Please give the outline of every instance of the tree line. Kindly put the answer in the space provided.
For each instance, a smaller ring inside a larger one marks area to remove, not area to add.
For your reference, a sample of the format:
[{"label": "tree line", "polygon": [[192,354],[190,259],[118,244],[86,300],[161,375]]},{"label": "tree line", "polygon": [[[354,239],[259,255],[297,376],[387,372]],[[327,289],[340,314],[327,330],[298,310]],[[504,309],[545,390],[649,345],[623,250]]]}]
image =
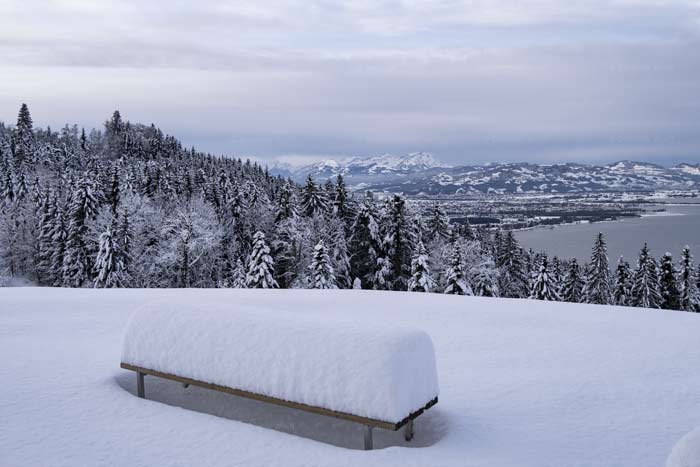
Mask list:
[{"label": "tree line", "polygon": [[370,192],[358,197],[348,190],[341,175],[320,185],[310,177],[301,185],[273,175],[257,163],[197,152],[152,125],[131,124],[116,111],[100,130],[86,131],[67,125],[59,131],[34,127],[28,107],[23,103],[15,126],[0,124],[0,278],[23,278],[39,285],[63,287],[161,287],[354,288],[537,299],[700,311],[700,268],[695,269],[689,248],[684,249],[677,264],[668,253],[657,262],[644,245],[633,269],[622,257],[612,272],[602,233],[595,240],[590,262],[584,264],[522,249],[512,232],[453,224],[439,205],[420,210],[399,194],[380,199]]}]

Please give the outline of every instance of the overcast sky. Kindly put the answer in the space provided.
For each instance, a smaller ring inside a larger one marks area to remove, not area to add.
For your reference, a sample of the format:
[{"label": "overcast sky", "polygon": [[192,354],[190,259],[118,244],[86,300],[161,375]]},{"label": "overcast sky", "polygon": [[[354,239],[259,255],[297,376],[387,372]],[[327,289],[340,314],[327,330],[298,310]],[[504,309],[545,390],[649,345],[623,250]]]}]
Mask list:
[{"label": "overcast sky", "polygon": [[14,122],[20,102],[27,102],[37,125],[59,127],[69,121],[89,128],[101,125],[115,108],[131,121],[155,124],[189,144],[206,151],[267,159],[282,157],[299,160],[323,157],[426,151],[447,162],[522,161],[549,162],[575,161],[596,163],[629,158],[657,162],[700,161],[700,0],[477,1],[330,1],[326,0],[274,1],[74,1],[0,0],[0,121]]}]

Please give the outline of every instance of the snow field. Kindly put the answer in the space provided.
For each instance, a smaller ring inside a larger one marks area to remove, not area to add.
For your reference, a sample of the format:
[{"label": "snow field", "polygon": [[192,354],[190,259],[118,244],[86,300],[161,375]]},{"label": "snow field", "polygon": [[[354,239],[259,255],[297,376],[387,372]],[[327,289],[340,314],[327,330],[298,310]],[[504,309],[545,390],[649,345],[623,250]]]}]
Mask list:
[{"label": "snow field", "polygon": [[[90,290],[17,288],[0,290],[0,377],[3,383],[0,399],[0,466],[205,465],[288,466],[409,466],[656,467],[664,465],[675,443],[700,424],[699,318],[692,313],[430,294],[353,291],[263,290]],[[156,378],[146,377],[147,401],[135,397],[135,373],[119,368],[121,346],[129,317],[137,307],[165,300],[175,306],[231,305],[250,312],[292,305],[300,318],[327,317],[425,329],[434,342],[441,402],[417,419],[415,440],[407,444],[399,433],[375,429],[375,451],[362,451],[361,427],[356,424],[231,396]]]}]

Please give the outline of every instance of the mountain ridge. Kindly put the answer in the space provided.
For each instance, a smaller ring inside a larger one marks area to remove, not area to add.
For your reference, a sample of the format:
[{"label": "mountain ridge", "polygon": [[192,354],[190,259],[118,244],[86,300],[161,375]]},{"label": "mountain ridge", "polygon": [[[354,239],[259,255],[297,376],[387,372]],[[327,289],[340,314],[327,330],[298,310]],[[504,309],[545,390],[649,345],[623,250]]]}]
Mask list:
[{"label": "mountain ridge", "polygon": [[469,165],[451,165],[440,162],[427,152],[416,152],[403,155],[384,154],[366,157],[354,157],[340,160],[328,159],[297,167],[270,166],[270,171],[274,174],[287,177],[302,183],[309,175],[319,182],[342,175],[351,189],[395,192],[411,195],[456,195],[474,193],[559,193],[621,191],[652,191],[662,189],[675,189],[684,190],[700,188],[700,164],[681,163],[671,167],[665,167],[654,163],[626,160],[600,165],[571,162],[559,164],[542,164],[527,162],[490,163]]}]

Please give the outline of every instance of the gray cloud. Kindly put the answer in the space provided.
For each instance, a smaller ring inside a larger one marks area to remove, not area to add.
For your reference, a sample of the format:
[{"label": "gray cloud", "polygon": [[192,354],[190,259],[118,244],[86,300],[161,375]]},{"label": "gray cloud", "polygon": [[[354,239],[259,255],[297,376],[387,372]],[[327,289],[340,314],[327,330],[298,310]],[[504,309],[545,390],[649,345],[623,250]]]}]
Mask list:
[{"label": "gray cloud", "polygon": [[115,107],[131,120],[157,123],[187,143],[212,152],[262,157],[336,155],[426,150],[450,162],[479,162],[487,160],[599,161],[627,158],[672,162],[700,158],[700,1],[629,0],[573,2],[546,1],[508,2],[500,0],[459,2],[196,2],[113,2],[33,2],[31,7],[15,2],[3,2],[0,24],[0,120],[12,121],[20,101],[28,101],[37,122],[55,126],[72,120],[89,127],[99,125]]}]

